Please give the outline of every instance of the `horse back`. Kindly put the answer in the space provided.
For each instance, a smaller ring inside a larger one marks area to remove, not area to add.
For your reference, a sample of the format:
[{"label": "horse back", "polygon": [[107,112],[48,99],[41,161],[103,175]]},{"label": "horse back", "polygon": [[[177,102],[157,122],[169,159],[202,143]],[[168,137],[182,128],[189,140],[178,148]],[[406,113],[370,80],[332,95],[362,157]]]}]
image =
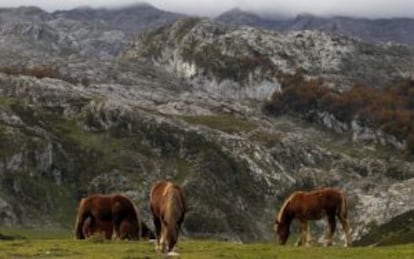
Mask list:
[{"label": "horse back", "polygon": [[121,214],[130,217],[130,216],[135,217],[137,217],[135,206],[133,204],[130,199],[123,195],[119,194],[116,194],[111,197],[112,201],[112,213],[115,215]]},{"label": "horse back", "polygon": [[327,210],[334,212],[335,211],[339,211],[342,203],[343,197],[343,195],[341,191],[337,189],[333,188],[323,188],[318,192],[317,197],[318,202]]},{"label": "horse back", "polygon": [[181,187],[171,182],[162,181],[154,185],[151,191],[150,196],[150,203],[151,211],[156,215],[161,215],[166,212],[164,210],[169,210],[168,206],[174,206],[174,207],[178,206],[184,215],[187,208],[185,201],[183,192]]},{"label": "horse back", "polygon": [[94,194],[82,199],[80,205],[80,210],[84,213],[89,214],[102,221],[107,221],[112,220],[114,215],[124,215],[133,217],[137,217],[134,205],[126,196],[119,194],[110,194],[106,195],[100,194]]},{"label": "horse back", "polygon": [[161,209],[166,188],[169,184],[169,182],[163,181],[161,182],[159,182],[152,187],[150,194],[150,207],[153,214],[158,216],[161,215]]},{"label": "horse back", "polygon": [[318,219],[322,218],[326,214],[334,214],[340,211],[342,202],[342,192],[334,188],[324,188],[309,192],[295,192],[291,200],[290,209],[295,212],[297,218],[301,218],[314,219]]},{"label": "horse back", "polygon": [[333,215],[340,211],[342,202],[342,193],[340,190],[333,188],[328,187],[316,191],[312,193],[314,197],[313,199],[318,205],[323,210],[328,214]]}]

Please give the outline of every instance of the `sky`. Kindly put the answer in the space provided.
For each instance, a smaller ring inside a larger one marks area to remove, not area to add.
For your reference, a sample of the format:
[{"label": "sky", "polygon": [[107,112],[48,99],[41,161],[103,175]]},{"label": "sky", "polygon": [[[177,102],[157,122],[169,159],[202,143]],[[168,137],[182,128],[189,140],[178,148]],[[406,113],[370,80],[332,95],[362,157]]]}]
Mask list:
[{"label": "sky", "polygon": [[[323,16],[342,15],[358,17],[380,18],[401,17],[410,17],[414,18],[414,0],[286,0],[201,0],[146,0],[145,2],[149,3],[158,8],[164,10],[194,15],[209,16],[216,16],[223,12],[236,7],[262,14],[270,15],[274,14],[292,16],[302,13],[308,13]],[[30,1],[18,0],[0,0],[0,7],[33,6],[37,6],[48,11],[68,9],[87,5],[93,7],[111,7],[141,2],[132,0],[91,0],[87,1],[81,0],[34,0]]]}]

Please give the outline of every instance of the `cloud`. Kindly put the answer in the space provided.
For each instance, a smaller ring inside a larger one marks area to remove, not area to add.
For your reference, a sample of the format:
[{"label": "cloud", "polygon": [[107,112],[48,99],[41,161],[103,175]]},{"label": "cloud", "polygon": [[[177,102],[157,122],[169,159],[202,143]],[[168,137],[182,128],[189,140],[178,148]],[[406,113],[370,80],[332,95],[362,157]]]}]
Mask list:
[{"label": "cloud", "polygon": [[[244,10],[249,10],[269,15],[273,13],[293,15],[304,12],[319,15],[343,15],[363,17],[371,17],[375,18],[382,17],[414,17],[414,1],[410,0],[308,0],[271,0],[200,0],[196,1],[192,0],[147,0],[147,2],[161,9],[170,11],[196,15],[211,16],[215,16],[234,7],[238,7]],[[86,1],[80,0],[34,0],[30,1],[18,0],[0,0],[0,6],[7,7],[26,5],[38,6],[49,11],[59,9],[68,9],[80,6],[84,6]],[[93,7],[116,6],[130,4],[135,0],[89,0],[86,4]]]}]

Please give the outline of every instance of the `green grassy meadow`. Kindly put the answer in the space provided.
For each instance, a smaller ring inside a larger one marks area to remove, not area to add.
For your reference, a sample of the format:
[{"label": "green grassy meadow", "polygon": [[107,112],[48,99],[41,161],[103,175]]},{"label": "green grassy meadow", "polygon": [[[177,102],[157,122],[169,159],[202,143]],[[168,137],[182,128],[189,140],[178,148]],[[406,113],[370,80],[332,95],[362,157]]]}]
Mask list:
[{"label": "green grassy meadow", "polygon": [[[52,232],[30,231],[23,230],[9,232],[1,230],[2,235],[10,235],[19,236],[14,240],[0,240],[0,258],[126,258],[165,258],[164,256],[155,252],[154,245],[146,240],[136,241],[110,241],[98,239],[84,240],[74,240],[68,232]],[[383,258],[414,258],[414,244],[392,246],[376,247],[359,247],[347,248],[336,246],[327,248],[323,247],[295,247],[290,245],[282,247],[275,244],[275,242],[242,244],[229,242],[210,240],[199,240],[181,239],[178,244],[179,258],[284,258],[374,258],[378,259]]]}]

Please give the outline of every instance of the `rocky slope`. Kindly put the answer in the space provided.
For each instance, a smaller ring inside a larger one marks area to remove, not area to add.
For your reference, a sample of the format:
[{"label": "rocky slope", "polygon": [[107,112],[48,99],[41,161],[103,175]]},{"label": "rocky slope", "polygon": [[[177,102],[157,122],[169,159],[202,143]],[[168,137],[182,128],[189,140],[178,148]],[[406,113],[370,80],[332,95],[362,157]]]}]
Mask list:
[{"label": "rocky slope", "polygon": [[302,69],[309,77],[322,77],[331,83],[334,88],[341,89],[346,88],[358,81],[378,87],[395,78],[406,77],[413,77],[414,56],[411,49],[401,46],[375,46],[341,37],[333,37],[317,31],[302,31],[282,33],[257,29],[249,27],[235,27],[227,26],[204,19],[191,18],[181,20],[170,26],[166,26],[149,33],[140,36],[131,49],[123,56],[128,59],[134,58],[151,62],[194,82],[195,87],[202,85],[203,89],[209,89],[213,92],[219,92],[220,96],[246,97],[262,99],[278,88],[278,82],[283,73],[292,74],[298,69]]},{"label": "rocky slope", "polygon": [[[339,38],[334,52],[330,46],[335,41],[324,34],[305,32],[299,38],[297,34],[282,35],[277,33],[244,28],[237,29],[216,24],[210,21],[194,19],[179,21],[170,27],[164,27],[145,35],[119,59],[112,56],[91,58],[78,52],[69,56],[56,52],[38,59],[35,53],[41,53],[42,38],[18,37],[19,46],[39,44],[39,49],[27,50],[34,66],[39,62],[56,65],[60,72],[57,76],[40,78],[26,75],[0,73],[0,223],[5,226],[58,227],[71,228],[76,211],[76,205],[80,198],[88,193],[117,191],[126,193],[138,204],[145,221],[150,222],[147,202],[149,189],[154,182],[161,179],[171,179],[183,185],[191,207],[184,225],[184,234],[193,237],[212,237],[240,241],[273,239],[272,223],[274,215],[285,197],[292,191],[328,185],[342,188],[347,192],[351,206],[350,216],[354,238],[358,238],[376,226],[385,223],[400,214],[414,210],[414,205],[410,200],[413,194],[414,163],[405,160],[394,150],[375,145],[352,143],[348,134],[338,134],[289,116],[275,118],[264,115],[261,110],[262,101],[278,87],[278,72],[291,72],[296,68],[282,53],[292,55],[292,63],[303,64],[312,76],[319,74],[313,64],[324,64],[329,73],[323,75],[339,82],[347,82],[340,73],[342,57],[358,57],[354,41]],[[409,56],[390,55],[387,47],[377,47],[386,58],[392,57],[406,65],[394,64],[396,72],[407,71],[412,64]],[[246,74],[233,72],[239,69],[238,57],[246,57]],[[319,45],[306,54],[303,45],[315,40]],[[24,64],[23,56],[16,56],[13,64]],[[370,58],[374,64],[382,60],[380,55]],[[9,45],[0,45],[1,53],[5,53]],[[249,62],[256,54],[259,61]],[[204,60],[201,52],[208,56]]]}]

